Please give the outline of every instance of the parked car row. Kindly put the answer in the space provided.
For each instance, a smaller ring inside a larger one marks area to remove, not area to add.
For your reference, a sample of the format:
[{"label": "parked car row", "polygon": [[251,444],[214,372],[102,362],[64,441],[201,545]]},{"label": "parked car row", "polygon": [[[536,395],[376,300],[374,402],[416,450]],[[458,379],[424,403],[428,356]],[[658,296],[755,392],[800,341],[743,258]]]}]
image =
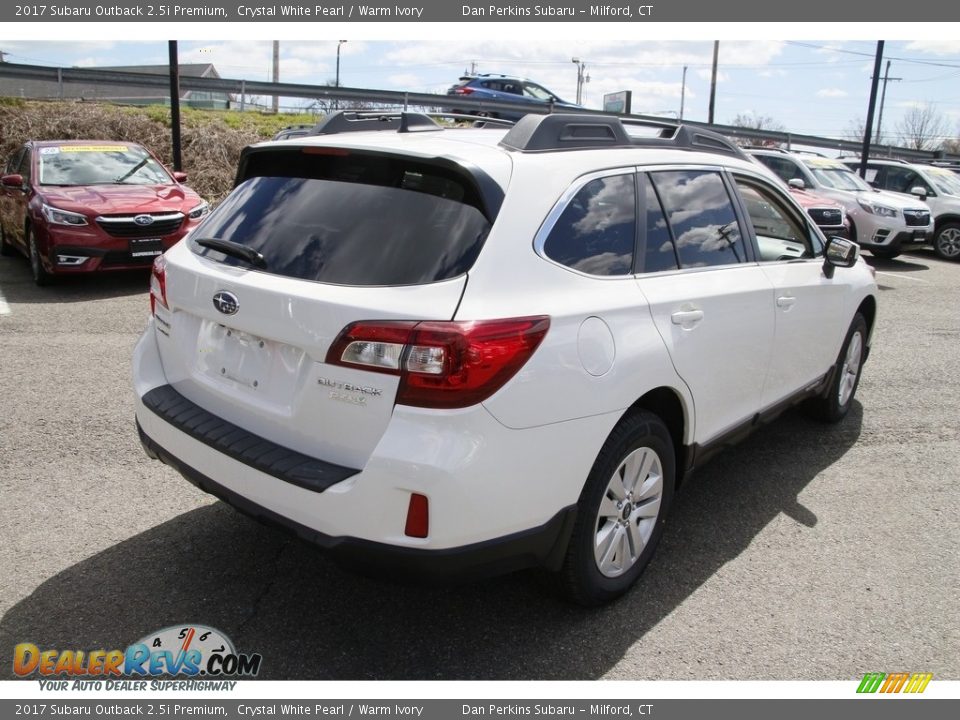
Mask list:
[{"label": "parked car row", "polygon": [[842,204],[849,219],[851,238],[878,257],[893,258],[905,250],[924,246],[932,239],[934,228],[933,217],[929,207],[918,197],[909,198],[875,189],[842,162],[813,154],[793,153],[776,149],[750,149],[750,154],[791,186],[802,189],[808,189]]},{"label": "parked car row", "polygon": [[[960,176],[948,167],[870,158],[867,163],[865,179],[873,188],[883,190],[909,198],[920,198],[930,207],[934,221],[934,229],[932,241],[933,249],[939,257],[954,260],[960,258]],[[852,168],[859,168],[860,160],[846,159],[845,163]]]},{"label": "parked car row", "polygon": [[38,285],[58,274],[151,266],[150,320],[133,356],[137,429],[147,454],[175,468],[194,484],[248,513],[286,527],[352,565],[380,567],[393,574],[474,578],[536,565],[555,571],[574,601],[604,603],[626,592],[651,560],[677,486],[713,454],[798,403],[820,420],[837,423],[850,409],[871,344],[878,296],[873,270],[860,259],[860,246],[884,258],[935,239],[938,255],[955,258],[960,226],[955,216],[960,180],[949,168],[871,160],[867,184],[843,161],[773,149],[743,150],[719,135],[682,125],[635,135],[636,123],[614,117],[529,113],[512,127],[445,128],[419,113],[333,113],[317,126],[290,128],[283,138],[244,149],[234,190],[214,211],[139,144],[101,141],[31,141],[11,156],[1,181],[0,250],[26,254]]}]

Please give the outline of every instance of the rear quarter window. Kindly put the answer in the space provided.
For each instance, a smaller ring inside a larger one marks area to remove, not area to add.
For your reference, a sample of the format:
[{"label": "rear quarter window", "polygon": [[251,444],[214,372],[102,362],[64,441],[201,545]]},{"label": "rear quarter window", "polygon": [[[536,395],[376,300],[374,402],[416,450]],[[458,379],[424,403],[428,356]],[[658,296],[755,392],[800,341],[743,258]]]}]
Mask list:
[{"label": "rear quarter window", "polygon": [[631,172],[590,180],[577,192],[564,209],[545,240],[543,251],[547,257],[567,267],[587,274],[605,276],[630,274],[632,270],[636,231],[636,194],[634,177]]}]

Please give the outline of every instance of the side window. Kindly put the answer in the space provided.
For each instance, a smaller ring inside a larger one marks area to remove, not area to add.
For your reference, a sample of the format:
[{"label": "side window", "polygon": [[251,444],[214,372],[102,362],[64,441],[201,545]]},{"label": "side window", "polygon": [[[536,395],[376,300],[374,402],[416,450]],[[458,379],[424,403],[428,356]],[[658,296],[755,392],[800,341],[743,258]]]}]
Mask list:
[{"label": "side window", "polygon": [[554,261],[584,273],[603,276],[624,275],[632,273],[636,228],[636,195],[633,173],[608,176],[590,181],[572,198],[551,230],[544,244],[544,253]]},{"label": "side window", "polygon": [[29,148],[25,148],[21,158],[18,171],[23,177],[25,181],[29,180],[31,173],[31,152]]},{"label": "side window", "polygon": [[794,162],[785,158],[762,155],[755,158],[759,160],[771,170],[786,183],[793,179],[804,179],[803,174]]},{"label": "side window", "polygon": [[672,229],[681,268],[714,266],[738,263],[745,261],[743,241],[731,200],[720,173],[702,170],[653,172],[651,176]]},{"label": "side window", "polygon": [[641,221],[645,221],[645,241],[642,272],[655,272],[678,269],[679,265],[674,244],[667,221],[660,202],[653,185],[646,173],[640,175],[638,179],[640,183],[643,206]]},{"label": "side window", "polygon": [[896,167],[888,166],[887,169],[885,187],[889,190],[901,193],[909,193],[913,187],[919,186],[924,188],[929,194],[930,190],[929,185],[914,171],[905,167]]},{"label": "side window", "polygon": [[25,151],[23,147],[17,149],[9,159],[5,168],[4,174],[16,174],[20,165],[21,160]]},{"label": "side window", "polygon": [[815,253],[807,223],[771,191],[751,181],[737,177],[736,183],[756,235],[760,261],[777,261],[814,257]]}]

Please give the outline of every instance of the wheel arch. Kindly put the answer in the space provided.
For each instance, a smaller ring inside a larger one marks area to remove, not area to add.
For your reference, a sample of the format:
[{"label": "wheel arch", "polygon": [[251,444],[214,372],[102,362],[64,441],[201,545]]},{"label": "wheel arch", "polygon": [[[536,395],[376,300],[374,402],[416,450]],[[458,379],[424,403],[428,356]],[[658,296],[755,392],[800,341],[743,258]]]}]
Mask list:
[{"label": "wheel arch", "polygon": [[624,414],[624,418],[637,410],[646,410],[658,416],[669,430],[674,447],[676,474],[676,485],[680,485],[688,465],[688,454],[689,446],[686,440],[690,426],[692,414],[688,408],[684,397],[673,388],[664,385],[647,392],[633,403]]},{"label": "wheel arch", "polygon": [[936,217],[935,220],[934,234],[940,234],[939,233],[945,225],[950,224],[960,225],[960,215],[956,214],[944,214]]},{"label": "wheel arch", "polygon": [[867,326],[868,335],[867,348],[867,352],[869,352],[869,348],[872,340],[872,336],[876,318],[877,308],[876,298],[872,295],[868,295],[861,302],[856,311],[864,316]]}]

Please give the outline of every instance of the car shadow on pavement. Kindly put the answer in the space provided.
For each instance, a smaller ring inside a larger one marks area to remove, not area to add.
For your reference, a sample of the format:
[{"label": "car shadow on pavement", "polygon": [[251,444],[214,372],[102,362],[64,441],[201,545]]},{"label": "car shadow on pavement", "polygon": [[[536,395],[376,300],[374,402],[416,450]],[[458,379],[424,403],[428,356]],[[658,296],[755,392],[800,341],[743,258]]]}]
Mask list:
[{"label": "car shadow on pavement", "polygon": [[150,273],[149,268],[123,271],[58,276],[52,285],[40,287],[33,282],[28,261],[21,256],[17,256],[0,258],[0,289],[8,303],[71,303],[140,294],[146,296],[149,291]]},{"label": "car shadow on pavement", "polygon": [[[0,619],[0,648],[9,653],[16,643],[31,641],[44,649],[121,649],[152,631],[180,623],[202,623],[226,632],[240,651],[263,654],[262,679],[597,679],[612,669],[637,642],[730,561],[740,555],[769,523],[784,513],[804,528],[816,525],[818,517],[798,503],[798,495],[822,471],[851,449],[861,433],[862,408],[856,400],[843,424],[826,428],[793,411],[703,467],[679,493],[659,551],[634,590],[617,602],[595,610],[572,606],[550,591],[541,574],[528,572],[463,586],[447,587],[396,584],[345,572],[312,546],[249,519],[219,502],[193,510],[94,555],[44,582]],[[655,666],[634,679],[660,679]]]},{"label": "car shadow on pavement", "polygon": [[930,270],[929,266],[919,261],[926,258],[904,255],[891,259],[868,255],[863,256],[867,263],[879,271],[892,272],[920,272]]}]

